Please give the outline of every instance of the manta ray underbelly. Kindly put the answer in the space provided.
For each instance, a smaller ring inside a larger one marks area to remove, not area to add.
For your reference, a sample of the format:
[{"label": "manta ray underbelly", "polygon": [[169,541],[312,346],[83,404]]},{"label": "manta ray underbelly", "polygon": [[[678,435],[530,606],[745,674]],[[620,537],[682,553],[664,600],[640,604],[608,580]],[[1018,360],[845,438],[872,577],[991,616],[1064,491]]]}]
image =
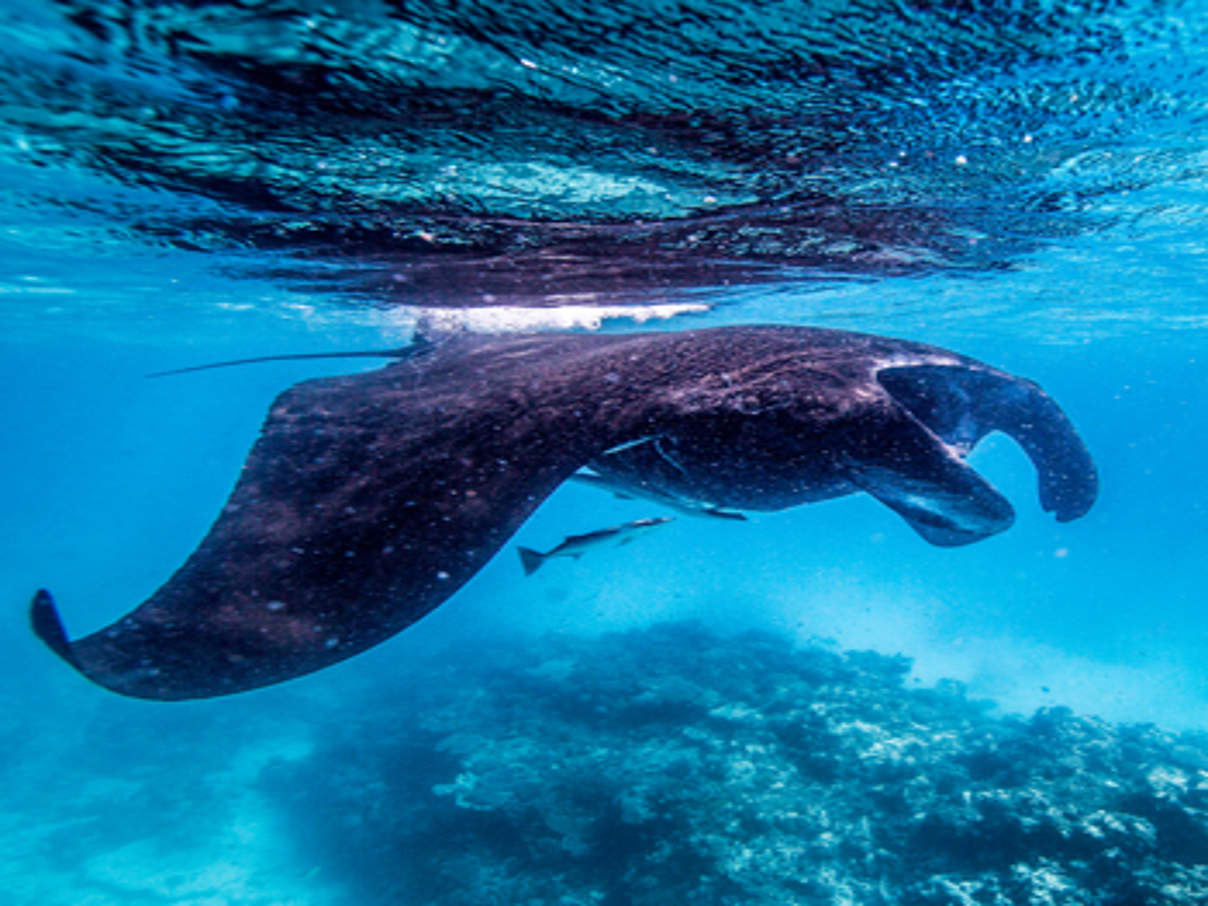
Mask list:
[{"label": "manta ray underbelly", "polygon": [[772,511],[840,496],[856,491],[843,466],[829,451],[826,437],[817,437],[811,446],[798,437],[790,444],[775,431],[764,437],[753,425],[724,432],[716,430],[677,431],[645,437],[622,445],[592,460],[587,467],[619,491],[660,501],[673,500],[707,514],[719,509]]}]

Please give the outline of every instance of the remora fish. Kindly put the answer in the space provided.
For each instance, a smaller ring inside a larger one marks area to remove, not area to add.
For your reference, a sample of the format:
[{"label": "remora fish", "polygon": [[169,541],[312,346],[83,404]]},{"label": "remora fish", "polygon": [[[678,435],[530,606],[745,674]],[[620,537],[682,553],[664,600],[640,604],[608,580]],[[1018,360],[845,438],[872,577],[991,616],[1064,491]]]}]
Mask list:
[{"label": "remora fish", "polygon": [[674,517],[654,517],[635,520],[619,525],[582,534],[568,536],[559,544],[549,551],[544,553],[522,546],[516,546],[526,576],[531,575],[551,557],[564,556],[577,559],[588,550],[611,543],[623,545],[653,528],[673,520]]}]

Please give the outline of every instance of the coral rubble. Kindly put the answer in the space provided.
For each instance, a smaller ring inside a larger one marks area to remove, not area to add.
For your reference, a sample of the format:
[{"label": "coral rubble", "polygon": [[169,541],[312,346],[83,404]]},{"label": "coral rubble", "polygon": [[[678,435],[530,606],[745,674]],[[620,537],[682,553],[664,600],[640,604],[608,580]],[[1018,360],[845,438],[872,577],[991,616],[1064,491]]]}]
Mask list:
[{"label": "coral rubble", "polygon": [[1053,707],[1026,719],[997,717],[953,683],[930,689],[907,689],[908,661],[876,654],[800,648],[767,633],[725,638],[693,624],[674,624],[589,640],[556,637],[491,658],[459,657],[408,673],[409,693],[382,697],[304,759],[271,764],[262,772],[261,788],[288,813],[308,859],[356,882],[362,902],[560,906],[663,904],[901,904],[905,906],[1130,906],[1208,902],[1208,745],[1200,736],[1168,734],[1150,726],[1116,727]]}]

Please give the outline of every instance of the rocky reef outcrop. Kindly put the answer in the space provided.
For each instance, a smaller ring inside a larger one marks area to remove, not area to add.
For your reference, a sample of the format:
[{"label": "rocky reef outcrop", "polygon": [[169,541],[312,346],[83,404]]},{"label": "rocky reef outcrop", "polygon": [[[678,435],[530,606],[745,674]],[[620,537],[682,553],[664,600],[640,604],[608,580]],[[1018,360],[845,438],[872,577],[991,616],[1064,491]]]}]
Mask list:
[{"label": "rocky reef outcrop", "polygon": [[260,787],[284,813],[306,859],[354,885],[359,902],[528,906],[785,906],[789,904],[940,906],[1126,906],[1208,903],[1208,736],[1171,734],[1150,726],[1114,726],[1055,707],[1026,718],[1000,717],[954,684],[912,689],[906,659],[794,645],[772,634],[718,635],[696,625],[674,624],[593,639],[554,637],[485,658],[476,652],[408,672],[406,688],[385,690],[304,758],[270,764],[261,772]]}]

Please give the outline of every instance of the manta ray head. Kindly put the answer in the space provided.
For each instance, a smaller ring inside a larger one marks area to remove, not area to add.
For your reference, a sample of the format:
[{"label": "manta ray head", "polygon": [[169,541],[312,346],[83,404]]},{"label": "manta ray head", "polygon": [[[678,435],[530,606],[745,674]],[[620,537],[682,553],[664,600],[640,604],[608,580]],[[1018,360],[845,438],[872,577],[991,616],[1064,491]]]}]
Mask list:
[{"label": "manta ray head", "polygon": [[[900,364],[879,369],[875,379],[900,408],[963,460],[986,434],[999,431],[1013,438],[1027,454],[1037,471],[1041,506],[1063,523],[1085,514],[1097,497],[1098,481],[1096,469],[1086,449],[1060,408],[1034,383],[979,364]],[[948,544],[977,540],[957,533],[945,541],[938,537],[928,538],[935,543]],[[999,530],[1011,524],[1004,512]]]}]

